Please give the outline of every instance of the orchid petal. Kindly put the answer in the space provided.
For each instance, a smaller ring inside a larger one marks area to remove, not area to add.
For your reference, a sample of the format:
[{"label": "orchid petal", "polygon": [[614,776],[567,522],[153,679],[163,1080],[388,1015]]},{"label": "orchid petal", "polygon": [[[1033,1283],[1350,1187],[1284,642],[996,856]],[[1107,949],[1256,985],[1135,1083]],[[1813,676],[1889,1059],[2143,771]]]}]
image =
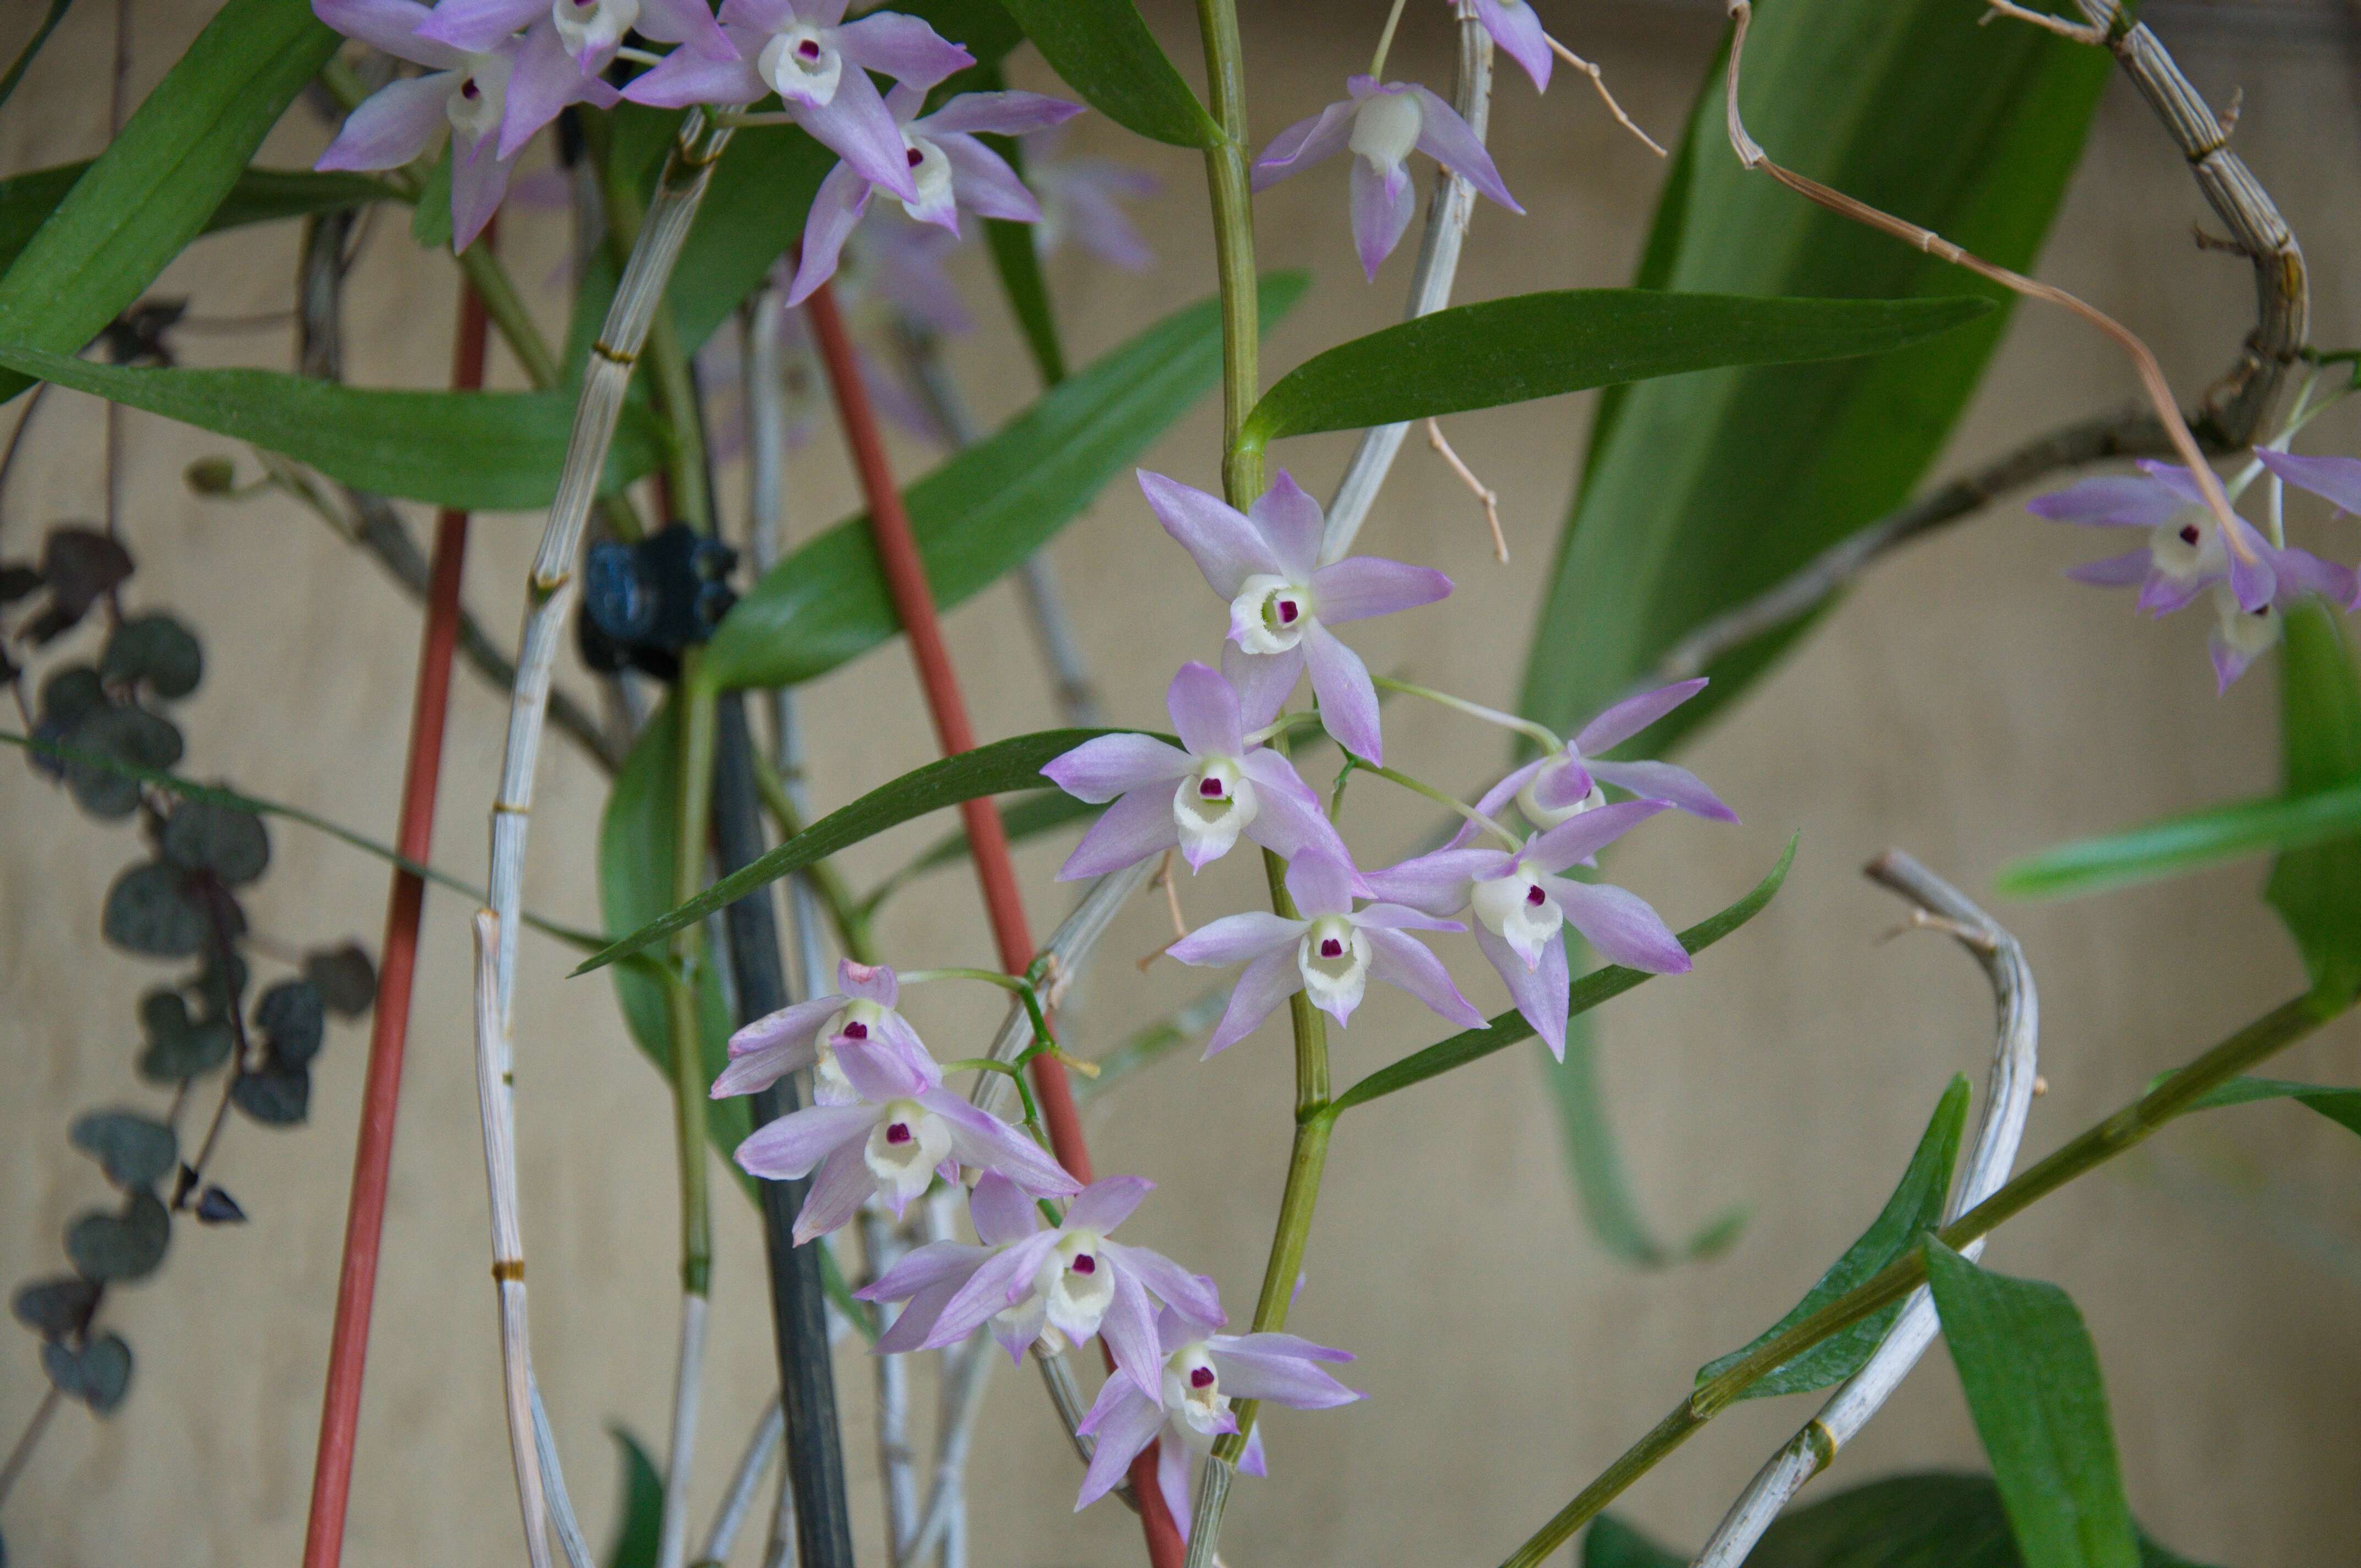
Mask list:
[{"label": "orchid petal", "polygon": [[1701,677],[1666,685],[1618,701],[1592,718],[1573,740],[1574,749],[1586,756],[1600,755],[1644,729],[1693,697],[1708,685],[1708,678]]},{"label": "orchid petal", "polygon": [[2190,503],[2171,487],[2147,477],[2110,476],[2081,480],[2060,490],[2034,497],[2026,504],[2026,510],[2046,520],[2083,525],[2152,528],[2170,519]]},{"label": "orchid petal", "polygon": [[734,57],[715,58],[701,50],[684,49],[670,52],[662,62],[632,80],[621,92],[625,100],[651,106],[681,108],[702,104],[748,103],[764,95],[771,90],[751,61]]},{"label": "orchid petal", "polygon": [[732,1059],[711,1085],[710,1098],[720,1099],[752,1093],[768,1087],[788,1074],[814,1066],[818,1053],[814,1042],[807,1037],[800,1043],[789,1040],[766,1049],[742,1054],[733,1053]]},{"label": "orchid petal", "polygon": [[1740,821],[1736,814],[1717,795],[1690,771],[1666,762],[1645,761],[1627,762],[1592,762],[1587,766],[1598,780],[1627,791],[1643,800],[1661,801],[1697,817],[1731,823]]},{"label": "orchid petal", "polygon": [[849,1144],[833,1151],[821,1166],[796,1216],[792,1234],[793,1245],[801,1245],[819,1235],[829,1234],[850,1222],[874,1190],[876,1183],[858,1144]]},{"label": "orchid petal", "polygon": [[1692,959],[1654,910],[1637,895],[1612,884],[1578,883],[1560,877],[1544,876],[1541,883],[1556,899],[1565,917],[1598,950],[1616,963],[1652,973],[1683,973],[1692,967]]},{"label": "orchid petal", "polygon": [[685,44],[700,53],[718,60],[734,58],[736,51],[704,0],[642,0],[636,29],[650,39]]},{"label": "orchid petal", "polygon": [[2088,585],[2106,587],[2125,587],[2145,582],[2152,568],[2154,557],[2147,547],[2070,567],[2064,575],[2070,579]]},{"label": "orchid petal", "polygon": [[1366,159],[1356,158],[1351,161],[1349,178],[1349,206],[1356,249],[1367,279],[1373,281],[1378,270],[1398,245],[1415,211],[1415,196],[1407,175],[1400,167],[1380,174]]},{"label": "orchid petal", "polygon": [[897,12],[876,12],[837,28],[833,42],[845,60],[917,88],[930,89],[976,62],[969,50],[942,38],[923,18]]},{"label": "orchid petal", "polygon": [[489,223],[505,194],[514,159],[511,158],[462,155],[462,149],[455,140],[451,190],[454,254],[465,251]]},{"label": "orchid petal", "polygon": [[1137,1176],[1121,1176],[1098,1179],[1083,1190],[1069,1206],[1064,1224],[1067,1230],[1088,1230],[1103,1235],[1122,1224],[1137,1209],[1156,1183]]},{"label": "orchid petal", "polygon": [[1306,663],[1301,645],[1267,655],[1247,653],[1233,641],[1225,641],[1222,652],[1222,670],[1239,696],[1242,723],[1248,731],[1259,730],[1272,722],[1294,690]]},{"label": "orchid petal", "polygon": [[1193,1521],[1189,1482],[1191,1460],[1188,1448],[1169,1433],[1159,1443],[1157,1457],[1157,1478],[1167,1509],[1184,1545],[1189,1540]]},{"label": "orchid petal", "polygon": [[1616,803],[1594,808],[1535,837],[1528,845],[1522,857],[1547,872],[1558,872],[1576,863],[1589,860],[1598,850],[1648,818],[1668,808],[1666,802],[1653,798]]},{"label": "orchid petal", "polygon": [[1328,104],[1319,114],[1288,127],[1273,139],[1251,168],[1251,189],[1257,192],[1312,164],[1347,149],[1354,122],[1355,104],[1347,101]]},{"label": "orchid petal", "polygon": [[1039,1231],[1040,1222],[1038,1209],[1011,1181],[996,1173],[986,1173],[970,1194],[970,1216],[980,1240],[991,1245],[1005,1245],[1019,1242]]},{"label": "orchid petal", "polygon": [[390,55],[439,71],[460,65],[464,52],[421,34],[419,30],[432,16],[428,6],[414,0],[313,0],[313,15],[332,29]]},{"label": "orchid petal", "polygon": [[1280,575],[1280,567],[1260,532],[1243,515],[1214,496],[1145,469],[1137,471],[1137,479],[1152,510],[1170,535],[1189,553],[1213,588],[1224,600],[1237,598],[1247,576],[1260,574]]},{"label": "orchid petal", "polygon": [[1476,0],[1477,16],[1496,44],[1528,73],[1538,92],[1547,90],[1554,60],[1545,32],[1532,5],[1521,0]]},{"label": "orchid petal", "polygon": [[1212,1326],[1226,1321],[1215,1285],[1208,1277],[1191,1274],[1166,1255],[1150,1249],[1106,1242],[1102,1245],[1120,1268],[1136,1275],[1147,1288],[1193,1320]]},{"label": "orchid petal", "polygon": [[1349,861],[1310,852],[1293,860],[1286,872],[1285,886],[1305,920],[1350,912],[1356,874]]},{"label": "orchid petal", "polygon": [[1330,626],[1396,612],[1438,601],[1452,593],[1452,580],[1441,571],[1374,557],[1357,556],[1320,568],[1310,579],[1315,614],[1323,624]]},{"label": "orchid petal", "polygon": [[1290,1350],[1257,1343],[1274,1338],[1292,1338],[1257,1333],[1232,1339],[1222,1335],[1208,1343],[1207,1353],[1220,1376],[1222,1390],[1233,1397],[1266,1400],[1301,1409],[1328,1409],[1354,1402],[1363,1398],[1318,1366],[1313,1360]]},{"label": "orchid petal", "polygon": [[997,1313],[1018,1302],[1028,1292],[1035,1277],[1060,1238],[1056,1232],[1041,1232],[1013,1245],[978,1264],[946,1304],[928,1339],[928,1349],[954,1343]]},{"label": "orchid petal", "polygon": [[1221,966],[1249,960],[1290,946],[1300,938],[1308,923],[1264,911],[1249,911],[1209,921],[1167,949],[1169,956],[1191,966]]},{"label": "orchid petal", "polygon": [[1309,670],[1312,687],[1319,699],[1323,729],[1350,754],[1382,764],[1382,740],[1375,687],[1365,664],[1356,653],[1316,620],[1305,629],[1301,645]]},{"label": "orchid petal", "polygon": [[[547,0],[442,0],[429,12],[423,6],[408,6],[406,11],[420,14],[412,38],[442,45],[458,52],[488,52],[533,22],[550,14]],[[324,14],[331,7],[315,6],[315,13],[340,31],[348,31]]]},{"label": "orchid petal", "polygon": [[1060,1165],[1027,1135],[947,1091],[934,1087],[915,1097],[918,1103],[942,1119],[950,1128],[953,1154],[965,1165],[1002,1173],[1021,1189],[1037,1197],[1071,1195],[1082,1187]]},{"label": "orchid petal", "polygon": [[[1178,780],[1192,771],[1191,757],[1166,742],[1145,734],[1128,733],[1099,736],[1053,760],[1040,771],[1064,792],[1088,803],[1104,803],[1142,786]],[[1172,689],[1176,695],[1181,686],[1177,675]]]},{"label": "orchid petal", "polygon": [[1422,111],[1417,148],[1490,200],[1514,213],[1522,214],[1524,210],[1509,192],[1482,141],[1449,103],[1422,85],[1411,84],[1408,91],[1419,100]]},{"label": "orchid petal", "polygon": [[1198,661],[1184,663],[1168,686],[1168,712],[1183,744],[1195,758],[1219,757],[1240,758],[1246,751],[1237,695],[1219,672]]},{"label": "orchid petal", "polygon": [[971,135],[938,132],[932,138],[952,169],[956,202],[961,207],[986,218],[1029,224],[1039,223],[1042,214],[1037,199],[1013,169],[998,155]]},{"label": "orchid petal", "polygon": [[2332,455],[2301,455],[2258,446],[2253,455],[2270,472],[2287,483],[2329,500],[2343,512],[2361,513],[2361,460]]},{"label": "orchid petal", "polygon": [[1430,949],[1400,930],[1363,926],[1371,946],[1370,973],[1414,997],[1441,1016],[1464,1027],[1480,1027],[1486,1019],[1458,991],[1440,960]]},{"label": "orchid petal", "polygon": [[1454,915],[1467,906],[1474,881],[1499,874],[1510,857],[1490,849],[1446,848],[1365,874],[1375,897],[1416,908],[1439,918]]},{"label": "orchid petal", "polygon": [[[785,302],[790,308],[800,304],[836,272],[842,247],[865,211],[873,187],[848,160],[835,166],[821,183],[808,210],[796,271]],[[678,50],[667,60],[683,58]]]},{"label": "orchid petal", "polygon": [[919,195],[911,173],[902,130],[866,73],[856,70],[844,71],[830,103],[816,106],[791,100],[784,101],[785,109],[808,134],[841,157],[858,174],[906,202],[916,202]]},{"label": "orchid petal", "polygon": [[1159,1353],[1153,1307],[1140,1280],[1128,1271],[1118,1269],[1114,1273],[1112,1297],[1098,1331],[1119,1376],[1127,1376],[1144,1392],[1161,1400],[1162,1358]]},{"label": "orchid petal", "polygon": [[1061,99],[1022,91],[968,93],[951,99],[943,108],[913,123],[913,129],[930,136],[947,133],[981,133],[1016,136],[1059,125],[1084,112],[1082,106]]},{"label": "orchid petal", "polygon": [[878,1118],[874,1105],[808,1106],[776,1119],[755,1131],[739,1145],[732,1157],[751,1174],[772,1179],[799,1179],[839,1148],[858,1142]]},{"label": "orchid petal", "polygon": [[1569,967],[1562,933],[1554,934],[1544,941],[1538,964],[1529,967],[1505,938],[1479,925],[1475,933],[1478,948],[1499,974],[1516,1006],[1556,1059],[1563,1061],[1569,1013]]},{"label": "orchid petal", "polygon": [[1076,1504],[1077,1511],[1108,1493],[1124,1476],[1133,1460],[1154,1441],[1164,1419],[1160,1400],[1143,1396],[1129,1378],[1109,1378],[1082,1425],[1096,1442]]},{"label": "orchid petal", "polygon": [[1153,784],[1126,793],[1103,813],[1056,874],[1059,881],[1075,881],[1120,870],[1176,846],[1180,842],[1169,787]]},{"label": "orchid petal", "polygon": [[939,1074],[917,1068],[900,1053],[875,1044],[839,1036],[833,1048],[837,1066],[862,1099],[873,1107],[892,1100],[916,1096],[939,1083]]},{"label": "orchid petal", "polygon": [[313,166],[320,170],[376,170],[397,168],[416,159],[447,121],[445,104],[449,92],[448,75],[439,73],[424,77],[397,79],[361,103],[347,116],[338,135]]},{"label": "orchid petal", "polygon": [[1246,968],[1232,992],[1229,1003],[1203,1053],[1207,1058],[1242,1039],[1261,1025],[1282,1001],[1302,988],[1301,972],[1290,948],[1283,947],[1263,954]]},{"label": "orchid petal", "polygon": [[1282,468],[1263,494],[1248,509],[1247,517],[1259,529],[1284,576],[1292,583],[1305,583],[1313,574],[1324,522],[1321,505],[1294,480],[1289,471]]},{"label": "orchid petal", "polygon": [[964,1281],[994,1255],[992,1248],[946,1240],[928,1243],[901,1256],[874,1282],[852,1293],[857,1299],[871,1302],[900,1300],[948,1281]]}]

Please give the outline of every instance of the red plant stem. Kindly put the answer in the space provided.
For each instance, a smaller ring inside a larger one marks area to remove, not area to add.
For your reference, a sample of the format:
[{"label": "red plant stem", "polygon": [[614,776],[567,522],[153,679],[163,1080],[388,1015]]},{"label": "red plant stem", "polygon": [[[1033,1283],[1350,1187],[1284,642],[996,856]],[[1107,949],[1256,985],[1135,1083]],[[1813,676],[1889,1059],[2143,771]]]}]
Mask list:
[{"label": "red plant stem", "polygon": [[[829,286],[822,284],[806,305],[870,513],[872,533],[891,598],[907,635],[941,750],[946,757],[974,749],[975,742],[960,686],[943,640],[934,598],[847,330]],[[964,801],[961,809],[1003,969],[1010,974],[1025,974],[1036,955],[1002,822],[990,797]],[[1044,1055],[1031,1063],[1038,1100],[1054,1155],[1074,1178],[1086,1184],[1093,1179],[1091,1161],[1063,1065]],[[1157,1479],[1157,1446],[1151,1442],[1130,1467],[1152,1568],[1180,1568],[1185,1552]]]},{"label": "red plant stem", "polygon": [[[335,1568],[340,1560],[354,1462],[355,1442],[385,1211],[424,889],[419,875],[397,869],[390,894],[304,1549],[303,1568]],[[419,662],[397,845],[404,858],[422,864],[429,859],[456,641],[468,513],[446,509],[438,513],[424,632]],[[487,318],[482,301],[472,289],[463,289],[452,380],[456,390],[480,389],[484,378]]]}]

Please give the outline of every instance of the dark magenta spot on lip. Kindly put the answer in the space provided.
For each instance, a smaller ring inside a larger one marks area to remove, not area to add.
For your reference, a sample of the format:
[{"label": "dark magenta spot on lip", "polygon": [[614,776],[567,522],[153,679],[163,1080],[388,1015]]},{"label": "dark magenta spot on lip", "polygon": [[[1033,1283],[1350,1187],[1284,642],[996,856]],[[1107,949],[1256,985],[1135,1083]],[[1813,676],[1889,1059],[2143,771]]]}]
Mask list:
[{"label": "dark magenta spot on lip", "polygon": [[1223,785],[1218,780],[1208,777],[1200,781],[1199,788],[1200,795],[1208,798],[1221,798],[1224,793]]},{"label": "dark magenta spot on lip", "polygon": [[1213,1384],[1215,1379],[1215,1374],[1209,1366],[1200,1366],[1191,1370],[1189,1382],[1193,1388],[1203,1388]]},{"label": "dark magenta spot on lip", "polygon": [[913,168],[918,167],[924,160],[924,155],[922,151],[915,148],[908,148],[906,155],[907,165]]},{"label": "dark magenta spot on lip", "polygon": [[1073,1272],[1084,1275],[1095,1274],[1096,1263],[1093,1255],[1085,1253],[1075,1255],[1071,1266]]},{"label": "dark magenta spot on lip", "polygon": [[1280,621],[1284,624],[1290,624],[1299,617],[1300,609],[1294,600],[1282,598],[1278,603],[1278,612]]},{"label": "dark magenta spot on lip", "polygon": [[798,47],[798,53],[806,60],[817,60],[820,54],[820,48],[815,40],[806,39]]},{"label": "dark magenta spot on lip", "polygon": [[462,84],[460,91],[462,96],[471,101],[478,99],[480,95],[479,87],[474,79],[470,78]]},{"label": "dark magenta spot on lip", "polygon": [[1341,957],[1344,951],[1343,942],[1336,938],[1331,938],[1323,939],[1320,957],[1330,959]]},{"label": "dark magenta spot on lip", "polygon": [[888,1125],[886,1132],[886,1142],[890,1145],[903,1145],[911,1142],[912,1135],[908,1126],[905,1124],[897,1122]]},{"label": "dark magenta spot on lip", "polygon": [[1537,907],[1543,905],[1546,899],[1545,892],[1536,883],[1529,886],[1525,900],[1528,905]]},{"label": "dark magenta spot on lip", "polygon": [[2180,532],[2180,536],[2185,543],[2193,546],[2199,543],[2201,536],[2200,531],[2195,524],[2186,524]]},{"label": "dark magenta spot on lip", "polygon": [[865,1024],[858,1021],[852,1021],[846,1025],[842,1032],[847,1038],[857,1040],[865,1040],[869,1036],[869,1028]]}]

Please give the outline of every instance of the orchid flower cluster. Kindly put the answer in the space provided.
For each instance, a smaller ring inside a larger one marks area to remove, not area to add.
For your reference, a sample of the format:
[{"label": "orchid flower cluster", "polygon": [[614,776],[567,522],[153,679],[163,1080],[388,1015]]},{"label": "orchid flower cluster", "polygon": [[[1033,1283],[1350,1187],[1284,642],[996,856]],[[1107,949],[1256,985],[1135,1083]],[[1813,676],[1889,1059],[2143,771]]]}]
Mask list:
[{"label": "orchid flower cluster", "polygon": [[2235,499],[2257,477],[2268,477],[2270,538],[2234,511],[2228,534],[2207,504],[2191,469],[2144,459],[2138,475],[2089,478],[2028,501],[2028,510],[2048,520],[2084,526],[2146,530],[2148,540],[2136,549],[2076,566],[2066,574],[2078,582],[2106,587],[2137,587],[2137,609],[2160,620],[2206,597],[2215,613],[2209,641],[2218,691],[2227,691],[2259,654],[2280,641],[2286,610],[2311,599],[2350,612],[2361,603],[2361,572],[2285,543],[2282,487],[2290,486],[2331,502],[2339,513],[2361,512],[2361,459],[2301,455],[2267,445],[2255,448],[2249,466],[2225,488]]},{"label": "orchid flower cluster", "polygon": [[[1562,1058],[1569,1011],[1568,925],[1611,959],[1656,974],[1686,970],[1689,954],[1645,901],[1624,890],[1567,874],[1638,824],[1668,808],[1732,822],[1730,810],[1690,772],[1662,762],[1609,762],[1605,754],[1703,688],[1697,680],[1627,698],[1508,774],[1472,806],[1451,803],[1466,822],[1442,849],[1367,872],[1286,753],[1284,736],[1317,725],[1360,767],[1422,790],[1385,763],[1375,677],[1334,629],[1439,602],[1452,583],[1432,568],[1362,555],[1322,560],[1323,509],[1284,470],[1246,512],[1164,475],[1137,475],[1150,510],[1229,609],[1219,663],[1184,663],[1167,691],[1173,739],[1130,731],[1098,736],[1055,759],[1042,772],[1069,795],[1107,807],[1059,872],[1063,880],[1099,876],[1171,854],[1199,870],[1248,840],[1283,861],[1292,912],[1229,914],[1201,927],[1168,949],[1183,964],[1246,966],[1205,1052],[1208,1058],[1247,1037],[1295,992],[1345,1025],[1379,979],[1464,1029],[1486,1023],[1419,936],[1469,933],[1534,1031]],[[1324,1368],[1350,1354],[1281,1332],[1229,1333],[1216,1286],[1157,1251],[1111,1239],[1152,1189],[1135,1175],[1080,1183],[1024,1131],[945,1089],[945,1071],[897,1008],[906,975],[845,960],[837,991],[785,1008],[738,1031],[714,1096],[751,1093],[798,1070],[810,1074],[813,1102],[753,1132],[735,1155],[750,1174],[812,1183],[794,1225],[798,1245],[840,1229],[873,1202],[898,1216],[938,1180],[969,1190],[974,1244],[936,1240],[902,1257],[858,1296],[906,1305],[876,1343],[881,1354],[947,1347],[986,1330],[1015,1357],[1099,1338],[1114,1369],[1080,1431],[1097,1441],[1077,1506],[1102,1497],[1159,1436],[1158,1480],[1177,1521],[1189,1519],[1189,1459],[1237,1428],[1235,1399],[1323,1409],[1359,1398]],[[1403,688],[1532,734],[1536,728],[1437,692]],[[1239,1467],[1263,1473],[1259,1430],[1249,1431]],[[1316,707],[1285,711],[1307,674]],[[1526,826],[1513,832],[1499,819],[1513,806]]]}]

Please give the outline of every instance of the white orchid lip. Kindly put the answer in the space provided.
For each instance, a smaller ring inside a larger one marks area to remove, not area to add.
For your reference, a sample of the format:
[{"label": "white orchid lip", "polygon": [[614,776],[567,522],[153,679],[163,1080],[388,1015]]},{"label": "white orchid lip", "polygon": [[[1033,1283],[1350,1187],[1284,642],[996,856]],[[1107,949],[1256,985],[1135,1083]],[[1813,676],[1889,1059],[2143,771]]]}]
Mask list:
[{"label": "white orchid lip", "polygon": [[1371,948],[1367,936],[1343,916],[1328,916],[1312,920],[1299,943],[1298,961],[1307,994],[1314,1004],[1331,1011],[1348,1011],[1358,1005],[1366,991]]},{"label": "white orchid lip", "polygon": [[1595,781],[1588,795],[1570,806],[1550,807],[1539,799],[1539,791],[1543,782],[1556,776],[1575,764],[1562,752],[1545,762],[1516,795],[1516,804],[1522,814],[1535,828],[1547,830],[1607,804],[1602,789]]},{"label": "white orchid lip", "polygon": [[1174,791],[1172,808],[1180,846],[1194,866],[1228,853],[1245,828],[1259,816],[1259,800],[1255,786],[1234,759],[1224,757],[1202,758],[1199,769],[1182,778]]},{"label": "white orchid lip", "polygon": [[905,130],[906,158],[917,193],[916,201],[904,201],[902,204],[910,217],[922,222],[933,221],[955,206],[952,170],[948,159],[935,142]]},{"label": "white orchid lip", "polygon": [[1217,1369],[1213,1366],[1202,1342],[1182,1346],[1168,1358],[1161,1377],[1161,1399],[1169,1414],[1180,1424],[1191,1447],[1202,1450],[1227,1426],[1228,1398],[1221,1393]]},{"label": "white orchid lip", "polygon": [[589,51],[602,51],[615,48],[636,23],[641,10],[641,0],[552,0],[552,20],[567,54],[579,57]]},{"label": "white orchid lip", "polygon": [[1312,597],[1307,588],[1277,575],[1265,573],[1247,576],[1232,603],[1232,626],[1242,652],[1256,654],[1277,653],[1297,647],[1313,620]]},{"label": "white orchid lip", "polygon": [[2191,508],[2179,512],[2151,531],[2149,548],[2152,565],[2166,576],[2183,583],[2226,571],[2227,558],[2218,523],[2202,509]]},{"label": "white orchid lip", "polygon": [[772,36],[757,56],[757,71],[783,98],[818,108],[833,103],[845,67],[842,57],[818,27],[799,22]]},{"label": "white orchid lip", "polygon": [[1114,1274],[1102,1251],[1103,1239],[1092,1232],[1069,1233],[1049,1255],[1037,1277],[1037,1289],[1044,1299],[1047,1323],[1075,1342],[1085,1340],[1097,1332],[1114,1297]]},{"label": "white orchid lip", "polygon": [[1378,93],[1363,99],[1356,109],[1349,143],[1351,152],[1363,158],[1382,174],[1399,168],[1416,145],[1422,127],[1422,113],[1417,99],[1409,93]]},{"label": "white orchid lip", "polygon": [[2213,595],[2218,620],[2218,633],[2225,645],[2248,657],[2256,656],[2274,646],[2282,635],[2282,620],[2275,608],[2268,604],[2255,610],[2245,609],[2225,584],[2217,587]]},{"label": "white orchid lip", "polygon": [[902,1202],[916,1197],[930,1184],[936,1168],[950,1155],[950,1132],[939,1118],[911,1099],[888,1102],[864,1144],[864,1161],[878,1181],[881,1194],[890,1192]]},{"label": "white orchid lip", "polygon": [[454,73],[452,86],[445,104],[446,115],[456,133],[474,142],[496,132],[502,119],[511,66],[507,57],[497,54],[470,55]]},{"label": "white orchid lip", "polygon": [[1471,900],[1473,910],[1484,926],[1503,938],[1531,968],[1537,965],[1545,944],[1562,929],[1563,913],[1529,865],[1520,861],[1508,875],[1475,883]]}]

